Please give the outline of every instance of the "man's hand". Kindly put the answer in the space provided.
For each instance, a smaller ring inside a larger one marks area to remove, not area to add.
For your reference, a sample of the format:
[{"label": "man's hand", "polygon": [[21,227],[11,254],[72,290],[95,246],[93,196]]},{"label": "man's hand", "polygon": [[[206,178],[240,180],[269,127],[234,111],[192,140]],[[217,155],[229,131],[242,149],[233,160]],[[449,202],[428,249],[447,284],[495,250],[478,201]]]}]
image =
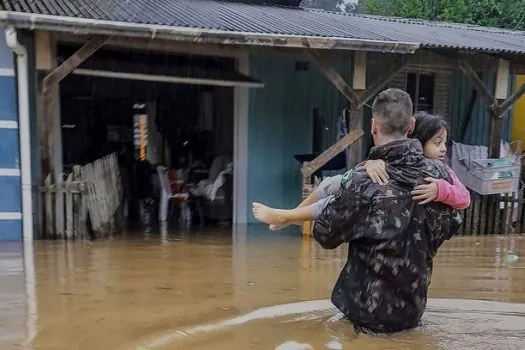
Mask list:
[{"label": "man's hand", "polygon": [[438,179],[428,177],[424,179],[428,184],[416,186],[411,193],[414,200],[419,202],[420,205],[427,204],[433,201],[437,198],[438,194],[438,187],[437,185]]},{"label": "man's hand", "polygon": [[374,183],[382,185],[387,185],[389,177],[386,168],[386,163],[382,160],[369,160],[364,163],[364,168],[366,172],[373,182]]}]

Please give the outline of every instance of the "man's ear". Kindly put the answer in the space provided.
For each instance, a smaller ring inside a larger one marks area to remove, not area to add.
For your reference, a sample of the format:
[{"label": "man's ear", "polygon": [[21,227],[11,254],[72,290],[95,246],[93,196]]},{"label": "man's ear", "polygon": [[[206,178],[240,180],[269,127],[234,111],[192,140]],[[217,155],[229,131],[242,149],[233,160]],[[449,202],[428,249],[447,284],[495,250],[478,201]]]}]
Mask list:
[{"label": "man's ear", "polygon": [[415,119],[413,116],[411,119],[410,125],[408,129],[408,135],[410,135],[414,132],[415,128]]},{"label": "man's ear", "polygon": [[378,132],[378,124],[374,118],[372,118],[371,121],[371,133],[372,135],[376,135]]}]

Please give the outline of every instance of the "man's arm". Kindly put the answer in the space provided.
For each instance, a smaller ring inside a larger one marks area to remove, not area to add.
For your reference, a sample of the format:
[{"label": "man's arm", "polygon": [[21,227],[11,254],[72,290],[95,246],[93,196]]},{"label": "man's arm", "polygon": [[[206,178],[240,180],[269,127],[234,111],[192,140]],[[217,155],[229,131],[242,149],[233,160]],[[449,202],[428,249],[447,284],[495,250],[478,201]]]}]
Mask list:
[{"label": "man's arm", "polygon": [[365,227],[359,224],[367,219],[370,207],[369,202],[365,197],[360,194],[360,190],[357,184],[360,181],[354,177],[346,180],[345,188],[341,191],[328,202],[316,220],[314,225],[313,232],[314,237],[324,249],[334,249],[343,243],[347,242],[359,235],[359,232]]}]

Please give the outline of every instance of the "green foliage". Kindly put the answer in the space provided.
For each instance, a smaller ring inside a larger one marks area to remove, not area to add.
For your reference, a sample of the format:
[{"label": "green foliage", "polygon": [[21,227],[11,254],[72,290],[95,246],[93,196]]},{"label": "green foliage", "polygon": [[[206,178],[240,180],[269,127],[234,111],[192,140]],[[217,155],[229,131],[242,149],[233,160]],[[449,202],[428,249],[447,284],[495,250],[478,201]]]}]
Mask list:
[{"label": "green foliage", "polygon": [[396,16],[408,18],[413,18],[433,20],[480,25],[485,26],[525,30],[525,0],[361,0],[360,7],[364,13],[377,15]]},{"label": "green foliage", "polygon": [[321,9],[331,11],[340,11],[350,13],[355,11],[357,7],[357,0],[349,1],[351,0],[302,0],[301,6],[305,7]]}]

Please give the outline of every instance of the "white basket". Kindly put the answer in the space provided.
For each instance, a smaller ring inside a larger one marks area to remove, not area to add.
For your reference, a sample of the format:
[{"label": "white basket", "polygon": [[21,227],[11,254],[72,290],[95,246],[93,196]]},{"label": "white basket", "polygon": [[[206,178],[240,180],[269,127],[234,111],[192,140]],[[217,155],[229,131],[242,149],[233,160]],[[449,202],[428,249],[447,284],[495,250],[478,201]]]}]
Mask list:
[{"label": "white basket", "polygon": [[513,160],[512,156],[507,158],[497,159],[482,159],[473,161],[474,167],[468,171],[468,182],[467,186],[476,192],[483,195],[498,194],[517,192],[519,188],[520,178],[520,166],[519,161]]}]

